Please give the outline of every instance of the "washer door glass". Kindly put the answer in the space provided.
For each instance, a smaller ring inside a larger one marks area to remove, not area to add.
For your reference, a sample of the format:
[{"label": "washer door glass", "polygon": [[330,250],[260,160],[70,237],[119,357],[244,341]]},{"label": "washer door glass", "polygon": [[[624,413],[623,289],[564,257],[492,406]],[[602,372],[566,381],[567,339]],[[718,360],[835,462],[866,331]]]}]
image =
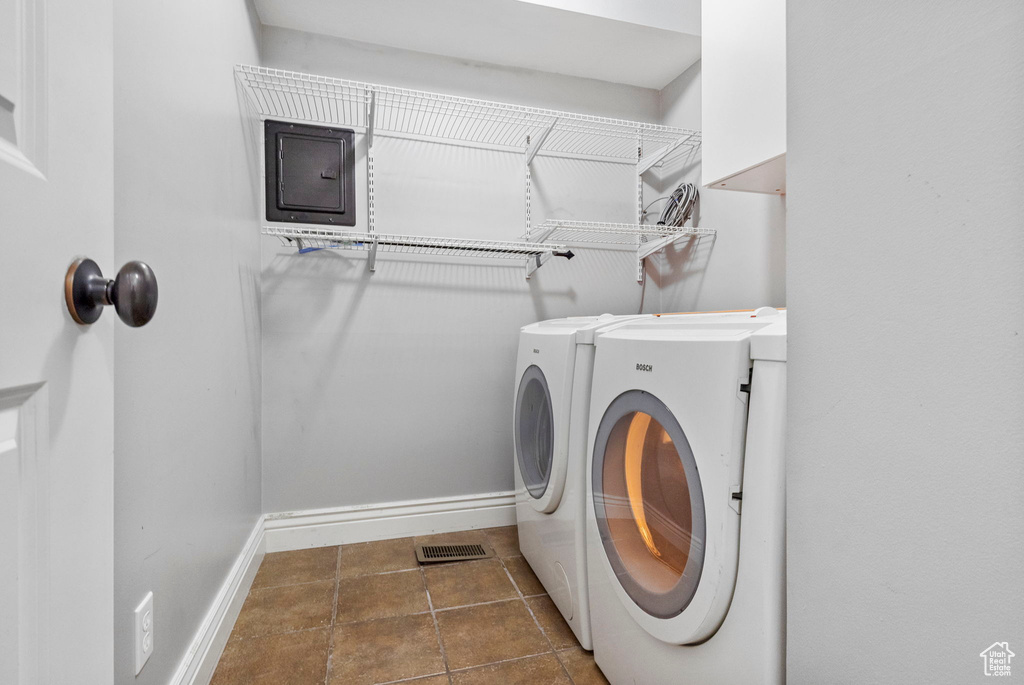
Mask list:
[{"label": "washer door glass", "polygon": [[595,512],[603,545],[615,575],[631,599],[648,614],[660,618],[671,618],[683,612],[696,592],[704,562],[705,514],[703,495],[696,463],[690,446],[679,424],[663,402],[647,392],[633,390],[616,397],[605,413],[597,431],[592,474]]},{"label": "washer door glass", "polygon": [[538,499],[544,495],[551,475],[554,443],[552,403],[545,376],[538,366],[532,365],[523,374],[517,394],[515,422],[516,426],[515,445],[520,469],[527,491],[533,498]]}]

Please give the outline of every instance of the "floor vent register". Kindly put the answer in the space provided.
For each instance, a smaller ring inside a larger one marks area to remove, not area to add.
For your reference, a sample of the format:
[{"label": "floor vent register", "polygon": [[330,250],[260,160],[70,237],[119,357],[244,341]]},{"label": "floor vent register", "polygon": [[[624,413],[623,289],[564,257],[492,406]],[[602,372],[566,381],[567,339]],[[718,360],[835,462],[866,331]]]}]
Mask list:
[{"label": "floor vent register", "polygon": [[424,564],[473,560],[493,557],[493,551],[481,544],[439,544],[437,545],[417,545],[415,549],[418,562]]}]

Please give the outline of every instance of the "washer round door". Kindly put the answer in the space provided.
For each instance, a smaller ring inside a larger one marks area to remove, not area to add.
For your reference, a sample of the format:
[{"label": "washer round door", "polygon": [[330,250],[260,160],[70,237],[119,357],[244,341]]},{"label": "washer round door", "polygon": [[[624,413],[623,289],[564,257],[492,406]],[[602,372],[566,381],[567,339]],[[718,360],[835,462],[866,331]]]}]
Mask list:
[{"label": "washer round door", "polygon": [[617,593],[633,617],[653,636],[676,645],[702,641],[718,630],[727,609],[716,600],[718,575],[712,570],[703,584],[708,550],[708,516],[698,463],[682,428],[667,406],[653,394],[635,389],[619,395],[607,408],[596,433],[591,475],[597,526]]},{"label": "washer round door", "polygon": [[552,398],[545,375],[538,366],[532,365],[522,374],[516,398],[514,440],[519,472],[522,478],[527,495],[535,509],[544,512],[552,511],[558,506],[564,485],[564,463],[561,469],[556,461],[556,439]]}]

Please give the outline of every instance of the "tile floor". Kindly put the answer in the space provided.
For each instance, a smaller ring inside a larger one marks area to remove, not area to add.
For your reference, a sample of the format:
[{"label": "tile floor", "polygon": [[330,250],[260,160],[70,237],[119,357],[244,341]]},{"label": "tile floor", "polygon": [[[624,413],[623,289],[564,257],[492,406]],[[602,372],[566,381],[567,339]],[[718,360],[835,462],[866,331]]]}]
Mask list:
[{"label": "tile floor", "polygon": [[[269,554],[263,560],[213,678],[212,685],[366,685],[407,682],[411,685],[525,685],[606,683],[589,652],[584,651],[520,553],[515,526]],[[495,549],[496,559],[422,566],[415,561],[414,545],[440,542],[486,542]]]}]

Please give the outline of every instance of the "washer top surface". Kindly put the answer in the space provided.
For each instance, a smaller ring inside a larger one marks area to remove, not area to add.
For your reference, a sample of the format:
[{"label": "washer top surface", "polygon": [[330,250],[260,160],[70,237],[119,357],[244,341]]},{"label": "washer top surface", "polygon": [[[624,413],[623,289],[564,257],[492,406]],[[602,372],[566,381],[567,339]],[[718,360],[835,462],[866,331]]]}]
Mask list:
[{"label": "washer top surface", "polygon": [[521,328],[521,332],[544,335],[572,335],[579,331],[598,328],[621,321],[635,319],[645,315],[614,315],[607,313],[597,316],[579,316],[548,320],[532,323]]}]

